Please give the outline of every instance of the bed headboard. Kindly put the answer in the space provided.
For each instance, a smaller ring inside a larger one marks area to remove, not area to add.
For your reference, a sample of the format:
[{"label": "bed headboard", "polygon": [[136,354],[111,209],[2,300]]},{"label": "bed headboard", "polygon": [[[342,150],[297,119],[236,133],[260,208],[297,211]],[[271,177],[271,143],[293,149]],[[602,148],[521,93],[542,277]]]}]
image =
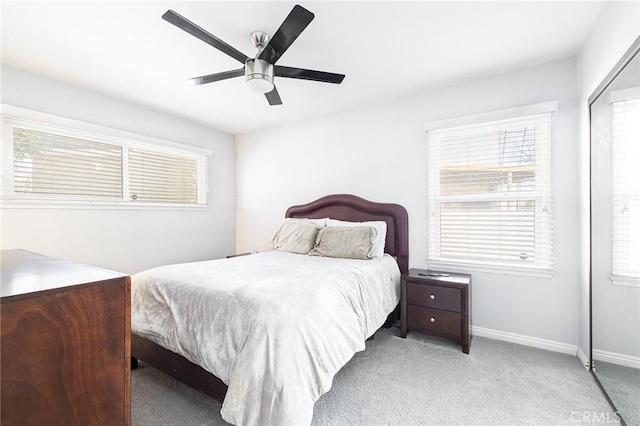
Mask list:
[{"label": "bed headboard", "polygon": [[385,221],[387,225],[385,252],[396,257],[399,266],[402,273],[407,272],[409,251],[408,246],[408,215],[406,209],[400,205],[387,203],[375,203],[353,195],[345,194],[327,195],[307,204],[293,206],[287,209],[285,217],[290,218],[329,218],[347,221],[359,222],[366,221]]}]

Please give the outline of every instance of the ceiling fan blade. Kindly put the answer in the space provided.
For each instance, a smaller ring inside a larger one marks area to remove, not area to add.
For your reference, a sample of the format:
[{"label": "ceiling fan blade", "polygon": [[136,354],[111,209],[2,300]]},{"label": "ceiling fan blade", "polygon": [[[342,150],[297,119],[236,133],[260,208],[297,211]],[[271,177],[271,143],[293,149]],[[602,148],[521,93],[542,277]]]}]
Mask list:
[{"label": "ceiling fan blade", "polygon": [[244,76],[245,72],[243,67],[242,69],[228,71],[206,75],[189,79],[191,81],[196,85],[200,85],[218,81],[236,77]]},{"label": "ceiling fan blade", "polygon": [[277,90],[275,86],[271,92],[265,93],[265,95],[268,101],[271,106],[277,105],[281,105],[282,103],[281,99]]},{"label": "ceiling fan blade", "polygon": [[297,4],[292,10],[260,54],[258,58],[266,61],[274,65],[285,52],[314,18],[314,14]]},{"label": "ceiling fan blade", "polygon": [[172,10],[168,10],[162,17],[163,19],[212,46],[235,59],[244,64],[248,57],[223,41],[219,39],[200,27],[188,20]]},{"label": "ceiling fan blade", "polygon": [[319,71],[281,66],[275,66],[275,75],[281,77],[293,78],[307,80],[330,83],[339,84],[343,81],[346,75]]}]

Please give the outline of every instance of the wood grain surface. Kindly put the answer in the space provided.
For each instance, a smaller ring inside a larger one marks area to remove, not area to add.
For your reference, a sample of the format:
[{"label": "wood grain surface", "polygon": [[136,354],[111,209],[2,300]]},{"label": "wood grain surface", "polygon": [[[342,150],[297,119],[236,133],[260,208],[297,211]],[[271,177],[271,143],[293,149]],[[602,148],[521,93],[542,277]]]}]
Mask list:
[{"label": "wood grain surface", "polygon": [[38,292],[24,293],[19,297],[1,298],[1,326],[0,358],[1,378],[0,393],[1,397],[0,418],[1,425],[26,424],[67,425],[130,425],[130,372],[129,368],[130,344],[130,325],[129,312],[130,296],[129,277],[123,276],[118,278]]}]

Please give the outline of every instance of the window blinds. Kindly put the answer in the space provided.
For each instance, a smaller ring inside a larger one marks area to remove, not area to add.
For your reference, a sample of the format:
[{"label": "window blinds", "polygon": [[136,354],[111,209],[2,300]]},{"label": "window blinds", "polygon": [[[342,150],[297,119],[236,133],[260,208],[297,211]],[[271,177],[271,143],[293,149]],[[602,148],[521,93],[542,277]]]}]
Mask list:
[{"label": "window blinds", "polygon": [[550,149],[550,112],[522,117],[428,131],[428,261],[482,265],[510,269],[533,269],[550,273],[553,267],[551,166]]},{"label": "window blinds", "polygon": [[34,121],[2,114],[2,149],[0,158],[3,168],[1,195],[3,200],[11,202],[60,203],[64,206],[75,203],[100,205],[137,206],[180,208],[184,206],[207,206],[207,151],[166,141],[157,140],[158,145],[111,135],[119,131],[95,126],[96,133],[91,133],[85,129],[89,124],[77,122],[69,122],[78,128],[67,128],[43,122]]},{"label": "window blinds", "polygon": [[36,198],[49,198],[55,196],[71,199],[75,198],[104,199],[122,199],[122,176],[121,172],[123,152],[122,147],[58,134],[18,127],[13,127],[13,166],[14,170],[13,183],[14,194],[23,195],[30,195]]},{"label": "window blinds", "polygon": [[129,149],[128,161],[129,177],[129,195],[131,200],[160,202],[167,203],[197,203],[197,188],[198,165],[196,157],[191,157],[139,149]]},{"label": "window blinds", "polygon": [[612,102],[612,276],[613,281],[632,282],[640,285],[640,99]]}]

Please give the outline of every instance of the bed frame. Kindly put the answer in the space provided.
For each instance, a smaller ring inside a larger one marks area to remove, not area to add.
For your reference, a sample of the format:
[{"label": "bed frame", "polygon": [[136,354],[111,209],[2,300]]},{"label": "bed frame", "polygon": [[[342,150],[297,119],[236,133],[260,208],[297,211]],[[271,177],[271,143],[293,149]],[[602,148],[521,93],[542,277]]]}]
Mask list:
[{"label": "bed frame", "polygon": [[[385,252],[395,257],[402,273],[408,271],[408,216],[405,208],[397,204],[379,203],[371,202],[353,195],[341,194],[326,196],[310,203],[291,207],[286,211],[285,218],[330,218],[348,221],[368,221],[375,220],[387,222],[387,231]],[[131,333],[131,344],[132,368],[137,368],[138,359],[218,401],[222,402],[226,394],[227,387],[219,378],[183,357],[156,344],[147,339]]]}]

